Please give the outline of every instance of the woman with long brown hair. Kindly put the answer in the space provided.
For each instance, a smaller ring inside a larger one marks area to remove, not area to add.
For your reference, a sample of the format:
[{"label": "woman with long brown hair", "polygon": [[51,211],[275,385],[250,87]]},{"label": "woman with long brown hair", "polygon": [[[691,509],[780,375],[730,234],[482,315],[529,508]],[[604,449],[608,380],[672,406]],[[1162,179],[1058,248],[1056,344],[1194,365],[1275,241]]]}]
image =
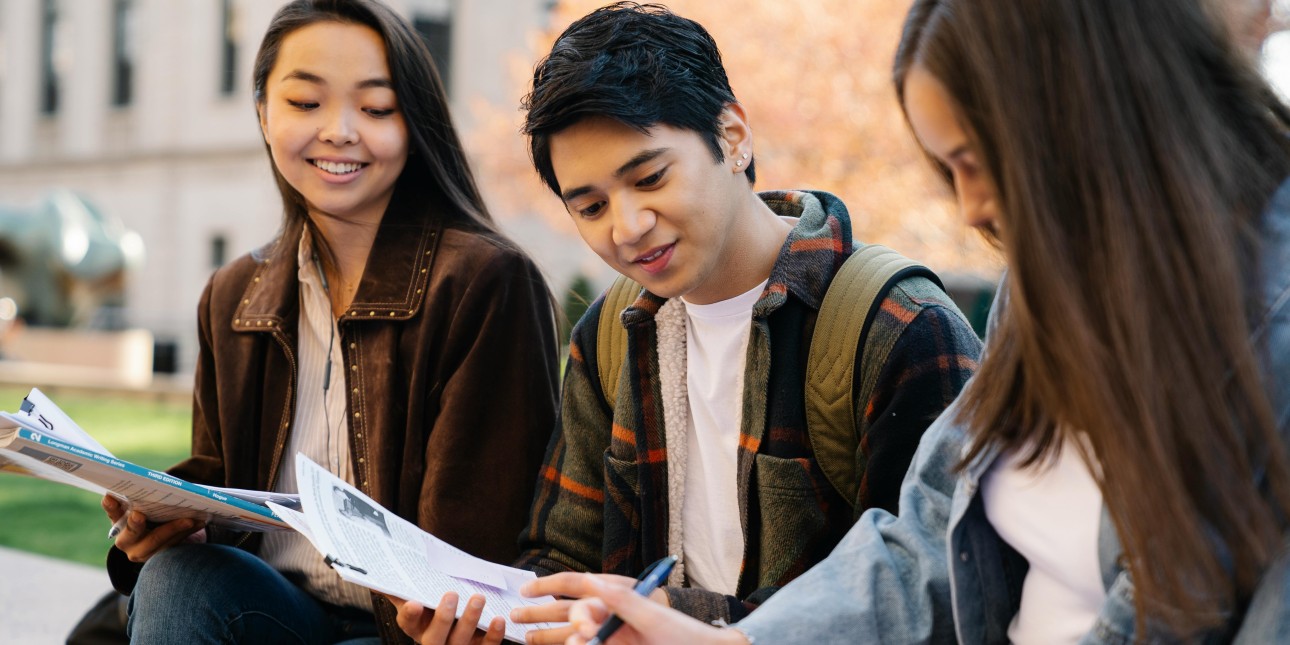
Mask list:
[{"label": "woman with long brown hair", "polygon": [[902,489],[899,518],[868,512],[828,559],[778,593],[732,631],[691,624],[592,577],[584,582],[602,600],[581,602],[573,614],[589,637],[608,606],[632,626],[611,642],[764,642],[1105,642],[1248,639],[1266,643],[1290,637],[1283,551],[1290,508],[1290,477],[1285,440],[1290,404],[1290,115],[1200,0],[915,0],[893,68],[896,90],[913,132],[956,193],[966,221],[998,242],[1009,264],[980,371],[955,404],[928,432]]},{"label": "woman with long brown hair", "polygon": [[[192,456],[169,471],[195,483],[295,493],[295,454],[311,458],[400,516],[464,550],[499,563],[512,561],[555,415],[557,366],[553,311],[545,283],[533,262],[498,231],[485,207],[450,118],[447,97],[425,46],[409,24],[380,0],[293,0],[273,17],[254,63],[254,105],[283,204],[285,222],[275,241],[215,271],[199,303],[199,361],[195,373]],[[109,556],[109,572],[117,589],[131,594],[130,633],[133,642],[328,643],[357,638],[401,642],[391,600],[341,579],[304,537],[292,532],[249,534],[183,519],[156,526],[105,498],[110,518],[129,517]],[[447,597],[439,607],[452,614],[456,600]]]}]

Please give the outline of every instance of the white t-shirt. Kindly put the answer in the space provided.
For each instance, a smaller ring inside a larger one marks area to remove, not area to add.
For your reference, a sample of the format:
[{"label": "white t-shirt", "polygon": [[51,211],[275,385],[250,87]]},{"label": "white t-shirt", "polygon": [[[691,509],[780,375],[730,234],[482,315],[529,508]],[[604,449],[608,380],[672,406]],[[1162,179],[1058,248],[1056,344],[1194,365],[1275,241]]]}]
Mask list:
[{"label": "white t-shirt", "polygon": [[1098,536],[1102,512],[1102,495],[1079,450],[1068,442],[1055,462],[1042,461],[1024,471],[1017,467],[1020,460],[1016,453],[1002,455],[982,480],[981,489],[987,517],[997,533],[1030,563],[1024,582],[1020,608],[1008,629],[1009,641],[1019,644],[1040,643],[1047,644],[1076,643],[1092,628],[1106,596],[1099,563]]},{"label": "white t-shirt", "polygon": [[764,282],[750,290],[727,300],[706,305],[686,304],[687,327],[686,370],[689,410],[687,445],[685,497],[682,510],[684,559],[688,578],[692,586],[731,595],[735,595],[744,551],[743,529],[740,521],[737,482],[737,459],[742,413],[744,375],[753,308],[768,283]]}]

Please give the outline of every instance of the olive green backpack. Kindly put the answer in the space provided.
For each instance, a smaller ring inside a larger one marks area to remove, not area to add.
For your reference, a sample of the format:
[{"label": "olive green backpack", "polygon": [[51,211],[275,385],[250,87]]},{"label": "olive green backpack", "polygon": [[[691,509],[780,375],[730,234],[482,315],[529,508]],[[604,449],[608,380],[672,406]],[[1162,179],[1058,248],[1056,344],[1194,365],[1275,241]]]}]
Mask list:
[{"label": "olive green backpack", "polygon": [[[957,312],[938,277],[929,269],[882,245],[857,245],[858,250],[845,261],[828,288],[817,317],[806,366],[805,402],[808,434],[818,463],[835,489],[854,507],[857,500],[862,468],[859,443],[867,428],[862,417],[857,424],[854,401],[868,401],[898,335],[884,334],[864,346],[860,367],[860,387],[854,388],[856,350],[865,337],[888,291],[900,281],[921,276],[935,284],[945,304]],[[641,285],[621,275],[606,292],[599,317],[596,353],[602,391],[611,408],[616,400],[620,372],[627,353],[627,335],[618,316],[639,297]]]}]

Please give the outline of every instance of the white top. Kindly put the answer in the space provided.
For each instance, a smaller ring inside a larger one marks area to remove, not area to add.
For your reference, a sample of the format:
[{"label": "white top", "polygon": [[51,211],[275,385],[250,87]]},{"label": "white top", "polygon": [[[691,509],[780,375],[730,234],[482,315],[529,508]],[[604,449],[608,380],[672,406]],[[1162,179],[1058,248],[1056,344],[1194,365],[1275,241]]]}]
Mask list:
[{"label": "white top", "polygon": [[683,546],[686,571],[692,586],[731,595],[736,592],[744,551],[743,528],[740,521],[737,482],[737,457],[742,416],[743,385],[753,308],[769,281],[764,281],[751,290],[727,300],[706,305],[686,304],[686,380],[689,409],[687,428],[686,491],[683,507]]},{"label": "white top", "polygon": [[[346,423],[347,401],[342,348],[328,296],[323,286],[320,272],[314,261],[310,234],[307,227],[300,241],[298,254],[300,291],[299,341],[296,349],[298,366],[295,418],[274,488],[276,492],[297,493],[295,455],[299,451],[349,483],[355,483],[350,457],[348,427]],[[323,556],[301,535],[293,531],[266,532],[259,556],[276,570],[304,575],[303,587],[313,595],[329,603],[371,610],[371,595],[366,589],[342,580],[323,560]],[[324,379],[329,350],[332,363],[329,386],[324,394]]]},{"label": "white top", "polygon": [[1026,470],[1018,469],[1019,459],[1015,452],[1001,456],[982,480],[981,489],[987,517],[999,535],[1030,563],[1023,585],[1020,609],[1008,628],[1009,641],[1022,645],[1033,643],[1076,643],[1092,628],[1106,596],[1099,565],[1098,536],[1102,510],[1101,492],[1077,448],[1068,442],[1055,462],[1042,461]]}]

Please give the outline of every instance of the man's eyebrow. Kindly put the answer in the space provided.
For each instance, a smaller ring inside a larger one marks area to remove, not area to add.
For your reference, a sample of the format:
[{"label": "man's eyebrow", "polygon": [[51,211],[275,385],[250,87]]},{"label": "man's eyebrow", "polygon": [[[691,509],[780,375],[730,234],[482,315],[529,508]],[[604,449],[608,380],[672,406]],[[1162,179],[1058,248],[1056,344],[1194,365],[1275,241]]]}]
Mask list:
[{"label": "man's eyebrow", "polygon": [[[313,73],[303,70],[294,70],[283,76],[282,81],[293,80],[298,80],[318,85],[327,85],[327,82],[321,77]],[[356,86],[358,89],[381,88],[393,89],[393,85],[391,80],[387,78],[371,78],[359,82]]]},{"label": "man's eyebrow", "polygon": [[583,186],[577,188],[571,189],[562,193],[561,196],[562,200],[567,203],[592,191],[592,188],[588,186]]},{"label": "man's eyebrow", "polygon": [[669,150],[668,148],[657,148],[640,152],[616,170],[613,175],[616,180],[635,168],[656,158]]},{"label": "man's eyebrow", "polygon": [[[669,151],[669,148],[658,148],[641,151],[613,172],[613,178],[620,178],[632,170],[652,160]],[[563,201],[568,202],[573,200],[592,191],[591,186],[582,186],[565,191],[561,195]]]}]

